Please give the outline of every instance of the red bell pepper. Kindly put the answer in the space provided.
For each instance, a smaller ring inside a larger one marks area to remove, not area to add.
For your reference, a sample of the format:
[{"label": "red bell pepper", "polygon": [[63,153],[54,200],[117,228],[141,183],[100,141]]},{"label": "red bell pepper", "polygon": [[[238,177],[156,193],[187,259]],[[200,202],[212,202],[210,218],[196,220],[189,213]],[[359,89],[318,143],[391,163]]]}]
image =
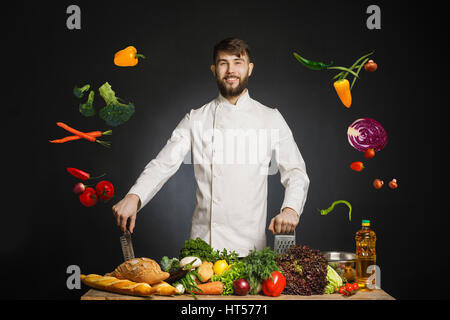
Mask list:
[{"label": "red bell pepper", "polygon": [[268,296],[271,296],[276,297],[280,296],[285,287],[286,283],[286,279],[284,275],[277,271],[271,272],[272,278],[268,278],[262,282],[262,289],[264,294]]}]

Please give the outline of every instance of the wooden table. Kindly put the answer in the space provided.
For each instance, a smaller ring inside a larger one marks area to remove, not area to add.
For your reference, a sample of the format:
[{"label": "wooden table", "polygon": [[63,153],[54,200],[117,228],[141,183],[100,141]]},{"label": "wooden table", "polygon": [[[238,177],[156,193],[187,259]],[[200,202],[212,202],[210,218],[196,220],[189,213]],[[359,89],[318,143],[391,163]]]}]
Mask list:
[{"label": "wooden table", "polygon": [[[345,297],[339,294],[330,294],[306,296],[290,295],[282,295],[278,297],[270,297],[262,295],[255,295],[237,296],[233,295],[229,296],[205,295],[197,295],[198,300],[243,300],[247,301],[256,300],[395,300],[394,298],[381,289],[377,289],[369,292],[358,292],[354,295],[349,297]],[[94,289],[91,289],[81,297],[81,300],[195,300],[192,296],[188,294],[173,296],[161,296],[155,295],[151,297],[141,297],[125,295],[107,292]]]}]

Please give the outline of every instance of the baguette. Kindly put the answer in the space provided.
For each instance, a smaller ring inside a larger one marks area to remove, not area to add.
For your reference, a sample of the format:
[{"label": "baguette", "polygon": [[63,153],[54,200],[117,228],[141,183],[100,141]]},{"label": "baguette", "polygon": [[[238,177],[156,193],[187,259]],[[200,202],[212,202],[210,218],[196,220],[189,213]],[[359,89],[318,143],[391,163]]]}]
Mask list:
[{"label": "baguette", "polygon": [[115,277],[109,276],[103,276],[95,274],[83,275],[82,273],[81,279],[84,284],[96,289],[129,295],[142,296],[150,296],[156,292],[156,288],[154,288],[147,283],[141,283],[135,282],[128,280],[122,280]]},{"label": "baguette", "polygon": [[161,281],[161,282],[152,286],[152,289],[156,290],[153,292],[157,295],[166,296],[172,296],[178,293],[178,291],[175,287],[164,281]]}]

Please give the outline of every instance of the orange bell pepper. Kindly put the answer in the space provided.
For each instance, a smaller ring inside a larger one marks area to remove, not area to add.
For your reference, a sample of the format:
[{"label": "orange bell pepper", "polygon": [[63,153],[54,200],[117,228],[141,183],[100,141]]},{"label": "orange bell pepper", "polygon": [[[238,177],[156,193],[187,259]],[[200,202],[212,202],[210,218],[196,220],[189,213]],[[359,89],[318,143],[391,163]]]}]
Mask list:
[{"label": "orange bell pepper", "polygon": [[128,47],[124,49],[117,52],[114,57],[114,64],[118,66],[125,67],[132,66],[136,66],[138,62],[138,58],[144,58],[145,60],[145,56],[141,54],[137,54],[137,49],[133,46],[128,46]]},{"label": "orange bell pepper", "polygon": [[334,87],[342,103],[348,108],[350,108],[352,102],[352,98],[350,90],[350,85],[348,80],[346,79],[342,79],[335,82],[334,83]]}]

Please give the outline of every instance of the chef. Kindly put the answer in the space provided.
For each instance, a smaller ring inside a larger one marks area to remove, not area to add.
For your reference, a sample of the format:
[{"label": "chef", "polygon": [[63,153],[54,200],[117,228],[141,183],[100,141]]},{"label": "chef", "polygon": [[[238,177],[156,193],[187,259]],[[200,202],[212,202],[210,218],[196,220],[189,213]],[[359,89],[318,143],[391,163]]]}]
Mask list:
[{"label": "chef", "polygon": [[306,200],[309,183],[304,161],[292,133],[285,120],[278,109],[265,106],[251,97],[247,88],[248,80],[252,73],[254,65],[251,61],[249,46],[243,40],[235,38],[227,38],[215,45],[211,70],[219,88],[219,95],[213,100],[197,109],[191,109],[178,124],[166,144],[155,158],[148,163],[125,197],[112,207],[118,226],[124,231],[133,232],[137,213],[151,200],[164,184],[179,168],[188,152],[192,153],[195,179],[197,184],[195,209],[192,217],[191,238],[201,237],[215,249],[235,250],[240,256],[246,256],[250,250],[265,248],[266,242],[267,200],[268,182],[273,154],[280,172],[281,184],[285,187],[284,198],[278,214],[271,220],[268,228],[273,234],[291,232],[296,228]]}]

